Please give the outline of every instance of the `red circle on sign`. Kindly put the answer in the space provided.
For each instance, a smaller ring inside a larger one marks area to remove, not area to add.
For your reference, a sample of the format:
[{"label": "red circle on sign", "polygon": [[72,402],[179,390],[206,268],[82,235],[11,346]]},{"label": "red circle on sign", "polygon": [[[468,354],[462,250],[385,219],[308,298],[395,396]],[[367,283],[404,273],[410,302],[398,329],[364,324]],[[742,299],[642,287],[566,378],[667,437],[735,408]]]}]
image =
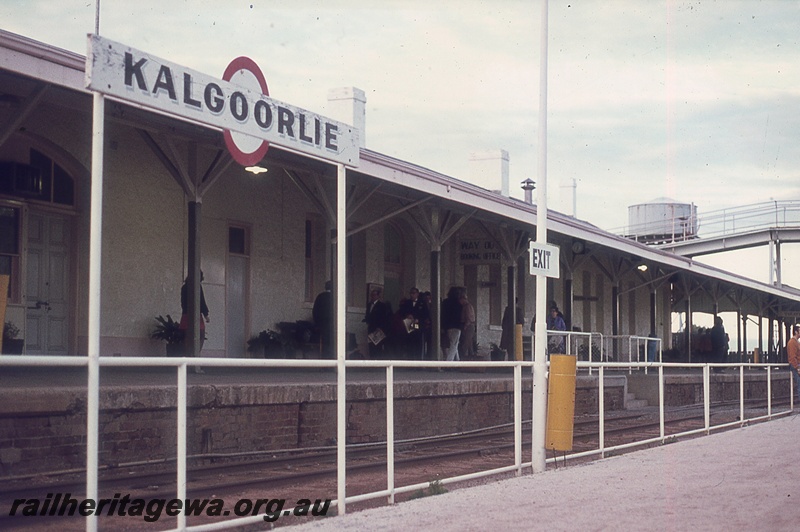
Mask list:
[{"label": "red circle on sign", "polygon": [[[223,132],[225,143],[228,149],[235,161],[244,166],[250,166],[255,165],[261,161],[268,150],[269,144],[267,141],[263,141],[255,151],[249,152],[243,151],[236,143],[230,130],[225,129]],[[238,71],[245,70],[251,73],[259,83],[262,94],[268,96],[269,94],[267,84],[264,75],[256,63],[248,57],[241,56],[236,58],[227,66],[222,79],[229,82]]]}]

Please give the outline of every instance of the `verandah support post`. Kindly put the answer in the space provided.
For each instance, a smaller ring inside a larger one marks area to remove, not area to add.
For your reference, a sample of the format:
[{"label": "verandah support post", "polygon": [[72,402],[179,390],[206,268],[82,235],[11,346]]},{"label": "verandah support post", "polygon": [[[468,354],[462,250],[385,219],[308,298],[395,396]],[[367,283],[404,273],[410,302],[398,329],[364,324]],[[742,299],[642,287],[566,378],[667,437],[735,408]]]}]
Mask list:
[{"label": "verandah support post", "polygon": [[187,285],[187,314],[188,320],[187,327],[186,350],[185,355],[194,357],[199,355],[200,339],[201,331],[199,325],[201,301],[200,297],[201,289],[201,248],[199,240],[200,230],[201,202],[191,200],[188,204],[188,243],[187,272],[188,281]]},{"label": "verandah support post", "polygon": [[563,282],[563,296],[564,316],[566,328],[567,331],[573,331],[573,320],[572,316],[573,312],[573,301],[574,297],[573,278],[573,272],[569,268]]},{"label": "verandah support post", "polygon": [[657,294],[654,288],[650,293],[650,335],[655,335],[656,333],[657,309],[656,310],[657,300]]},{"label": "verandah support post", "polygon": [[512,347],[508,353],[508,359],[511,360],[513,359],[517,350],[517,343],[516,326],[518,318],[516,311],[517,306],[516,301],[516,274],[515,261],[513,261],[507,268],[507,307],[510,313],[509,321],[512,327]]},{"label": "verandah support post", "polygon": [[774,335],[774,320],[771,314],[768,318],[768,341],[767,356],[767,360],[772,360],[772,355],[774,351],[774,344],[775,340]]},{"label": "verandah support post", "polygon": [[431,289],[432,299],[430,312],[431,318],[431,344],[429,347],[430,351],[428,355],[429,360],[439,361],[442,360],[441,342],[441,285],[441,248],[437,246],[432,248],[430,257],[431,275]]},{"label": "verandah support post", "polygon": [[747,325],[748,315],[744,313],[741,316],[741,344],[742,348],[739,354],[739,362],[742,362],[746,360],[747,350]]}]

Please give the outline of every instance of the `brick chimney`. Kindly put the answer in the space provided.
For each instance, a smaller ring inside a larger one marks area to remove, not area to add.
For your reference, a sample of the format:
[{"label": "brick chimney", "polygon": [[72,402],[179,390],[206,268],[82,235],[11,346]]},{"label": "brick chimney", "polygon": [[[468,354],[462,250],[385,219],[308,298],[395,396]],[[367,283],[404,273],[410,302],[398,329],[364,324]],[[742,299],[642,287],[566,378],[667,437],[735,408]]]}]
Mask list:
[{"label": "brick chimney", "polygon": [[365,147],[365,121],[366,123],[365,112],[366,97],[364,91],[355,87],[342,87],[328,90],[328,100],[327,111],[328,116],[333,119],[353,126],[359,130],[359,147]]},{"label": "brick chimney", "polygon": [[508,197],[509,193],[509,155],[507,151],[502,149],[480,151],[471,153],[469,159],[469,178],[470,182],[477,185]]}]

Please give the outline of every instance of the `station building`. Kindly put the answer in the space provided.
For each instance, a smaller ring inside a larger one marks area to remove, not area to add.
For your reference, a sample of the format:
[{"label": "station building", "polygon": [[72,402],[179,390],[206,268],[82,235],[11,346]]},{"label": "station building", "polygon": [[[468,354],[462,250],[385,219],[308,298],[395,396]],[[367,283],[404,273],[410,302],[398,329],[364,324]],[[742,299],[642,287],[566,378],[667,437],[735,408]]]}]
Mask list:
[{"label": "station building", "polygon": [[[336,167],[325,162],[281,146],[271,146],[259,164],[268,171],[254,176],[232,160],[220,129],[194,123],[107,97],[106,108],[102,230],[101,355],[164,356],[165,344],[151,338],[156,316],[180,317],[180,290],[189,269],[190,215],[198,212],[197,236],[210,319],[202,357],[247,357],[247,340],[284,322],[310,321],[314,299],[333,275],[336,210]],[[430,291],[438,302],[452,285],[464,286],[477,312],[477,343],[483,353],[500,338],[503,310],[517,298],[524,313],[526,335],[535,310],[535,283],[529,273],[528,242],[535,237],[536,205],[508,196],[508,154],[499,150],[475,158],[481,186],[370,150],[366,143],[363,91],[351,88],[331,91],[331,104],[341,106],[347,121],[360,131],[359,165],[347,170],[346,330],[359,352],[367,353],[364,315],[370,287],[379,286],[394,310],[411,287]],[[87,350],[90,196],[92,136],[92,93],[86,89],[84,56],[0,30],[0,273],[11,275],[6,319],[19,328],[26,355],[85,355]],[[547,299],[560,306],[570,330],[591,331],[610,337],[656,335],[667,350],[674,345],[670,323],[671,312],[733,313],[779,324],[778,337],[758,338],[764,352],[784,344],[783,332],[800,312],[799,292],[789,287],[774,287],[606,232],[574,217],[549,211],[549,242],[560,247],[560,278],[549,280]],[[674,348],[687,360],[692,342],[688,337]]]}]

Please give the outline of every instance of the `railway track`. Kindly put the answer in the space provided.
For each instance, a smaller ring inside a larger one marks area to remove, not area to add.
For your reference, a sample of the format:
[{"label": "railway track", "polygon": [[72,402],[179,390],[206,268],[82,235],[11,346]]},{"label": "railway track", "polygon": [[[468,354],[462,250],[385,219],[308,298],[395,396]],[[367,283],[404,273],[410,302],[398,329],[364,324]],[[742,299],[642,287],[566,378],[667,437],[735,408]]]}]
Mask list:
[{"label": "railway track", "polygon": [[[326,478],[336,480],[336,448],[332,447],[311,452],[268,452],[266,458],[235,461],[224,459],[215,463],[215,459],[208,457],[198,460],[187,472],[187,490],[190,494],[245,490],[261,486],[278,487]],[[488,458],[506,465],[513,463],[513,426],[500,426],[490,430],[398,442],[395,451],[395,470],[401,472],[433,463],[452,461],[481,463],[483,470]],[[107,471],[100,477],[100,494],[129,493],[149,497],[174,497],[176,473],[173,462],[164,461],[155,471],[152,467],[128,467]],[[658,437],[660,426],[657,412],[651,408],[645,411],[609,415],[604,421],[605,447]],[[0,488],[0,499],[38,497],[46,493],[83,493],[86,482],[82,475],[73,474],[60,477],[43,477],[6,482]],[[347,476],[364,474],[385,477],[386,465],[385,442],[347,449]],[[669,435],[704,427],[704,413],[702,405],[669,412],[665,420],[665,435]],[[575,420],[573,439],[575,453],[598,448],[598,416],[583,416]],[[715,404],[711,411],[716,424],[736,421],[739,413],[738,401]],[[529,454],[530,434],[528,421],[523,429],[523,455]],[[763,402],[754,401],[747,404],[750,410],[764,408]]]},{"label": "railway track", "polygon": [[[192,461],[188,473],[187,498],[218,498],[230,503],[245,498],[279,497],[287,500],[336,498],[336,448],[320,448],[312,451],[272,452],[262,458],[214,463],[210,457]],[[514,461],[514,426],[499,426],[492,429],[439,437],[396,442],[394,461],[395,487],[431,483],[436,480],[512,465]],[[123,494],[147,500],[175,498],[176,492],[176,474],[174,462],[164,461],[156,471],[150,466],[118,468],[104,472],[99,483],[99,498],[111,498]],[[386,442],[347,448],[347,494],[351,496],[387,489]],[[649,407],[641,410],[609,413],[604,421],[605,448],[658,437],[660,430],[657,408]],[[23,498],[43,498],[50,493],[71,493],[73,497],[81,497],[85,490],[85,480],[82,475],[23,479],[0,484],[0,502]],[[50,519],[21,519],[0,515],[0,530],[60,532],[85,529],[84,519],[79,517]],[[665,415],[665,434],[668,439],[670,435],[704,427],[705,413],[702,405],[672,409]],[[579,416],[574,423],[573,452],[589,451],[598,448],[598,416]],[[141,518],[99,517],[99,527],[122,531],[158,530],[175,525],[173,521],[144,523]],[[739,413],[739,401],[712,404],[711,413],[713,425],[737,420]],[[764,401],[747,401],[746,418],[758,417],[767,413]],[[530,421],[523,426],[523,463],[530,460]],[[348,505],[348,511],[386,504],[384,497]],[[450,489],[492,481],[504,477],[500,475],[446,486]],[[201,515],[186,518],[189,524],[214,523],[221,518]],[[296,518],[286,518],[270,524],[276,526],[297,523]],[[594,456],[569,459],[568,464],[595,460]],[[418,495],[408,493],[394,497],[397,502]],[[263,530],[263,523],[240,529]],[[772,402],[776,410],[786,403]],[[548,467],[562,467],[556,460]]]}]

